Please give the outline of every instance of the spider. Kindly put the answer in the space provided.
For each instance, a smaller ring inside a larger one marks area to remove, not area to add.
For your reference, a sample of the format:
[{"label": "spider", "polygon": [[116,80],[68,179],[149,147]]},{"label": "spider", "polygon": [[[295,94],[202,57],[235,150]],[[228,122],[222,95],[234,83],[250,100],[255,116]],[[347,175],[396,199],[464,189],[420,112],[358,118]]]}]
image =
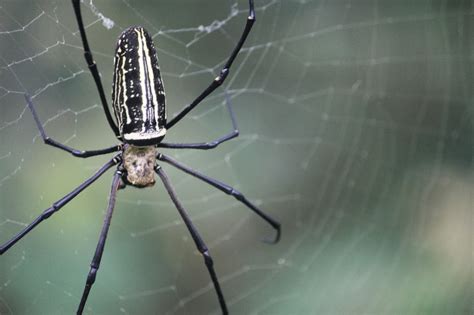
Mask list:
[{"label": "spider", "polygon": [[118,39],[115,52],[114,80],[112,91],[112,105],[115,121],[110,113],[98,70],[88,43],[80,9],[80,0],[72,0],[73,6],[83,45],[85,59],[95,82],[107,120],[113,132],[121,143],[104,149],[82,151],[65,145],[47,136],[29,95],[25,93],[25,98],[44,143],[69,153],[76,157],[86,158],[115,152],[119,152],[89,178],[65,196],[55,202],[15,236],[0,247],[0,254],[4,253],[39,224],[57,212],[112,167],[117,166],[113,179],[104,221],[79,305],[76,314],[82,314],[91,289],[95,281],[100,264],[114,208],[117,191],[128,186],[143,188],[153,186],[155,182],[155,172],[160,178],[190,233],[198,250],[202,255],[216,292],[222,313],[228,314],[226,303],[213,264],[213,260],[208,249],[176,194],[166,174],[156,160],[167,163],[237,199],[273,227],[276,231],[275,238],[263,241],[276,244],[279,240],[281,232],[280,223],[262,211],[238,191],[230,186],[196,171],[189,167],[158,151],[157,148],[192,149],[213,149],[222,143],[238,136],[239,132],[234,114],[228,101],[226,103],[233,127],[231,132],[211,142],[195,143],[166,143],[162,141],[167,131],[177,123],[189,112],[224,82],[235,59],[242,47],[255,21],[255,13],[253,0],[249,0],[249,12],[243,33],[219,74],[198,97],[174,116],[171,120],[167,121],[165,110],[165,95],[156,53],[152,39],[146,30],[139,26],[130,27],[122,32]]}]

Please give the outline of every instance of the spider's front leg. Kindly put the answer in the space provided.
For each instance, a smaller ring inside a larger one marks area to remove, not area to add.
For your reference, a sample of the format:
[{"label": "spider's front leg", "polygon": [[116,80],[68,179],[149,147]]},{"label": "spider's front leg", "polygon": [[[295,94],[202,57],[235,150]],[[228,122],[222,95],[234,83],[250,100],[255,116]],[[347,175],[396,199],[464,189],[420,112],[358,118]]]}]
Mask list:
[{"label": "spider's front leg", "polygon": [[198,250],[202,255],[217,294],[218,298],[221,308],[223,314],[226,315],[228,314],[228,309],[213,265],[214,265],[213,260],[206,245],[199,234],[196,228],[189,217],[186,211],[177,197],[173,187],[172,187],[166,174],[158,164],[155,168],[156,173],[158,174],[162,181],[168,193],[181,216],[193,239],[195,243]]},{"label": "spider's front leg", "polygon": [[111,191],[110,193],[108,206],[103,225],[98,242],[94,256],[90,265],[90,270],[88,274],[82,297],[80,303],[78,307],[77,314],[82,314],[85,305],[91,289],[95,281],[102,257],[105,245],[106,240],[110,225],[115,203],[117,190],[120,189],[122,182],[121,177],[123,172],[119,168],[115,173],[113,178]]},{"label": "spider's front leg", "polygon": [[65,196],[54,203],[34,220],[15,236],[0,247],[0,255],[5,252],[34,228],[42,222],[61,209],[65,205],[73,199],[78,195],[86,188],[94,182],[110,168],[115,165],[118,164],[121,159],[119,155],[117,155],[103,166],[92,176],[72,191]]},{"label": "spider's front leg", "polygon": [[111,147],[102,149],[85,151],[83,150],[78,150],[62,144],[46,135],[46,133],[40,121],[37,113],[32,102],[31,97],[27,94],[25,94],[25,98],[28,106],[32,114],[36,124],[44,143],[60,149],[70,153],[74,156],[84,158],[120,151],[122,147],[121,145],[115,145]]},{"label": "spider's front leg", "polygon": [[242,203],[264,220],[269,224],[275,229],[276,233],[275,237],[268,239],[263,239],[263,241],[270,244],[274,244],[280,241],[281,233],[281,224],[276,220],[269,215],[264,212],[251,202],[241,193],[237,190],[230,186],[226,184],[201,173],[161,153],[156,156],[158,160],[168,163],[190,175],[201,180],[227,194],[233,196],[237,200]]}]

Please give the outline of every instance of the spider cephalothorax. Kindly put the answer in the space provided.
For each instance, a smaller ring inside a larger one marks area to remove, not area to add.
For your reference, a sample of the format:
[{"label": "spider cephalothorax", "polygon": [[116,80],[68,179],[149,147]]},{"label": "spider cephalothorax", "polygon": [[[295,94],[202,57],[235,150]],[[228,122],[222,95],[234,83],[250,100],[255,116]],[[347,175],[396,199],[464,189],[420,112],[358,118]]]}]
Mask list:
[{"label": "spider cephalothorax", "polygon": [[125,145],[123,152],[123,164],[125,171],[125,182],[136,187],[141,188],[152,186],[155,184],[155,169],[154,171],[156,160],[156,147],[152,146],[139,147],[131,145]]}]

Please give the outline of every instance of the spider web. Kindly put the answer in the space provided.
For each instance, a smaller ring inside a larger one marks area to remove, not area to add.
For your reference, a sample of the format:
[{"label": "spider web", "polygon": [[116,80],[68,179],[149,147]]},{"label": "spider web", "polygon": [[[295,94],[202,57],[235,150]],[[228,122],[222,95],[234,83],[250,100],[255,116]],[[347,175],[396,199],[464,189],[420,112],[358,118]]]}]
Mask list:
[{"label": "spider web", "polygon": [[[198,142],[216,139],[232,129],[225,107],[226,94],[232,103],[242,135],[210,151],[170,150],[166,153],[200,171],[232,185],[284,225],[280,244],[271,247],[258,241],[274,232],[238,201],[167,165],[163,165],[211,252],[231,314],[473,314],[472,247],[473,142],[472,137],[474,2],[433,0],[417,1],[306,1],[256,0],[257,21],[225,84],[167,133],[168,142]],[[0,1],[0,242],[4,242],[99,168],[109,157],[78,159],[43,144],[22,96],[25,91],[31,94],[48,136],[79,149],[97,149],[116,143],[102,110],[93,80],[83,59],[81,43],[71,4],[67,1]],[[161,184],[151,189],[120,191],[99,274],[86,306],[88,314],[217,314],[221,311],[203,261]],[[167,95],[168,117],[197,96],[218,73],[242,31],[248,9],[245,1],[85,1],[81,5],[89,40],[108,95],[112,84],[113,53],[117,36],[129,25],[142,25],[150,31],[157,47]],[[103,219],[112,172],[108,173],[51,218],[43,223],[0,258],[0,314],[72,314],[78,305]]]}]

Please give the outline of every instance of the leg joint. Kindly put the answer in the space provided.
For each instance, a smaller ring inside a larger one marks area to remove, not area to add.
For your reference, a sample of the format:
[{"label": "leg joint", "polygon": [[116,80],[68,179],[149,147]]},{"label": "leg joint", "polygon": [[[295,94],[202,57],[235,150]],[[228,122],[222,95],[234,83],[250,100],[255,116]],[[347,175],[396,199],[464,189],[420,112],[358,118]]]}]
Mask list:
[{"label": "leg joint", "polygon": [[58,204],[54,203],[52,206],[44,211],[41,216],[43,220],[46,219],[47,219],[55,212],[59,209],[59,208]]},{"label": "leg joint", "polygon": [[213,266],[213,260],[208,250],[206,250],[201,254],[203,255],[206,266],[211,267]]},{"label": "leg joint", "polygon": [[222,85],[222,84],[225,80],[229,73],[229,69],[227,68],[223,68],[225,69],[222,69],[219,75],[219,76],[216,77],[214,81],[218,84],[216,85]]},{"label": "leg joint", "polygon": [[71,153],[73,156],[80,157],[85,157],[85,151],[81,150],[73,149]]},{"label": "leg joint", "polygon": [[208,149],[212,149],[218,146],[219,142],[217,141],[210,141],[212,142],[207,142],[205,145],[207,146],[204,148]]},{"label": "leg joint", "polygon": [[88,275],[86,282],[87,284],[91,285],[95,282],[97,271],[98,269],[94,267],[91,267],[91,268]]},{"label": "leg joint", "polygon": [[241,192],[233,188],[231,188],[230,194],[236,198],[237,200],[241,201],[245,198],[244,197]]},{"label": "leg joint", "polygon": [[85,53],[84,51],[84,56],[87,63],[90,69],[91,68],[92,68],[96,66],[95,62],[94,62],[92,54],[90,52],[86,51]]}]

